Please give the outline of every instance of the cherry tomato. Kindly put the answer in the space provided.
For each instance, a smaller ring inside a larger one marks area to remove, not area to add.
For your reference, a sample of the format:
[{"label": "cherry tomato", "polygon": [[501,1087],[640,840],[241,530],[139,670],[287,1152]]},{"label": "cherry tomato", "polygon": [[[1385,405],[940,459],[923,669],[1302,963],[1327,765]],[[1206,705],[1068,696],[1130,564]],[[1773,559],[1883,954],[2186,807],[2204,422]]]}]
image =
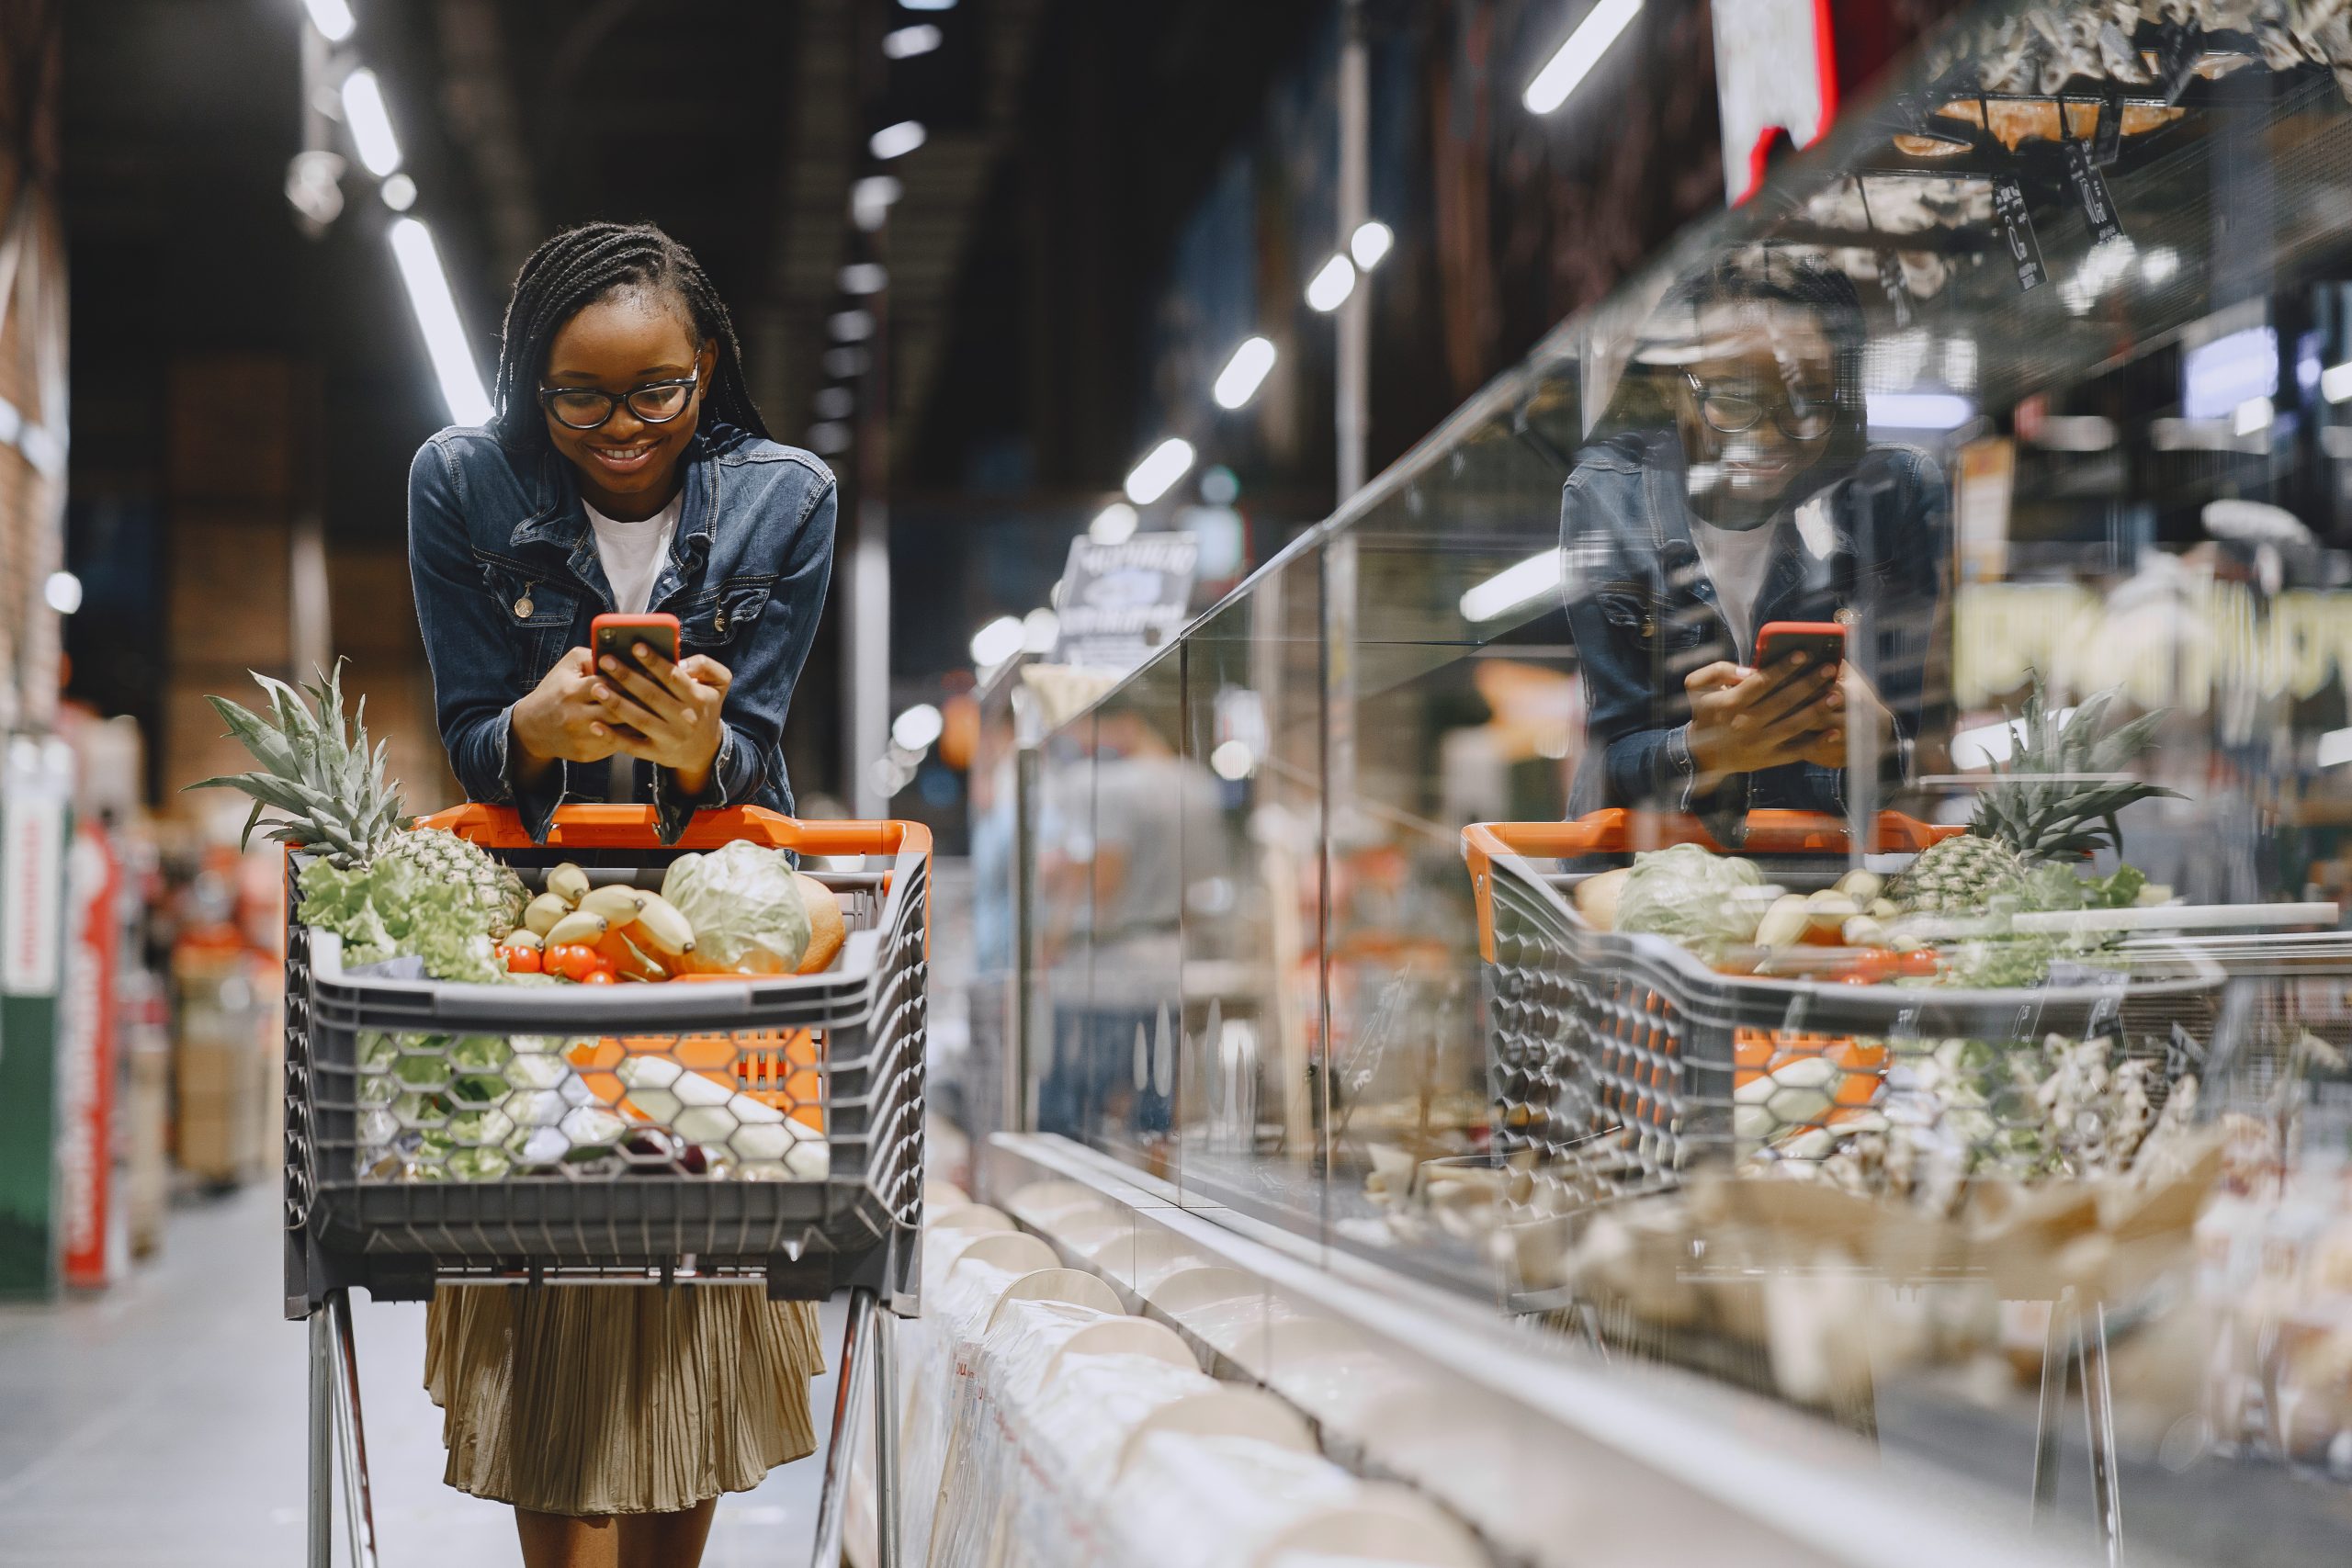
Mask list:
[{"label": "cherry tomato", "polygon": [[542,974],[542,955],[540,950],[517,944],[499,948],[498,952],[507,971],[512,974]]},{"label": "cherry tomato", "polygon": [[1898,974],[1913,977],[1932,977],[1938,973],[1939,960],[1938,953],[1932,949],[1922,948],[1906,951],[1897,956]]},{"label": "cherry tomato", "polygon": [[593,949],[583,944],[563,943],[547,951],[545,961],[547,970],[568,979],[582,983],[597,966],[597,957]]},{"label": "cherry tomato", "polygon": [[592,986],[617,984],[615,971],[608,967],[598,967],[590,970],[581,977],[582,983]]}]

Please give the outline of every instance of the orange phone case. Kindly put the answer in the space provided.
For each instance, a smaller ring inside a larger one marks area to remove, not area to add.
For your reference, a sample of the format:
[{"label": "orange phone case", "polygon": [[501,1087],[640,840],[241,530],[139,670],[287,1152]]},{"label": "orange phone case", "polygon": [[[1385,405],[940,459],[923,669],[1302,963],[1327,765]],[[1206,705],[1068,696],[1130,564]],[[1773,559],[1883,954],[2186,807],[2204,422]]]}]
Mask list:
[{"label": "orange phone case", "polygon": [[1755,665],[1760,669],[1771,662],[1770,647],[1776,638],[1821,639],[1835,638],[1842,651],[1847,635],[1847,626],[1836,622],[1816,623],[1776,621],[1765,625],[1758,630],[1755,646]]},{"label": "orange phone case", "polygon": [[[630,632],[667,632],[671,658],[674,663],[682,648],[682,627],[676,616],[664,613],[631,615],[606,613],[594,617],[591,628],[591,651],[601,654],[601,641],[609,633],[621,637]],[[653,639],[658,650],[661,641]]]}]

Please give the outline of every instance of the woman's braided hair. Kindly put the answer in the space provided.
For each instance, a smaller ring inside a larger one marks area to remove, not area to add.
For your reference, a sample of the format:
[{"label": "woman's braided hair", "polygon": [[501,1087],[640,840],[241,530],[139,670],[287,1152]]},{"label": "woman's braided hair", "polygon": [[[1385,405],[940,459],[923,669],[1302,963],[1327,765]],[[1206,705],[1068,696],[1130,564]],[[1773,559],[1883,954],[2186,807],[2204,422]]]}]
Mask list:
[{"label": "woman's braided hair", "polygon": [[501,440],[516,448],[546,442],[546,433],[537,393],[553,337],[577,311],[617,290],[635,288],[661,292],[684,305],[697,344],[717,344],[715,370],[703,394],[702,417],[763,438],[770,434],[750,395],[741,367],[740,345],[729,314],[693,253],[654,225],[594,222],[566,229],[541,243],[519,270],[504,321],[495,386],[493,426]]}]

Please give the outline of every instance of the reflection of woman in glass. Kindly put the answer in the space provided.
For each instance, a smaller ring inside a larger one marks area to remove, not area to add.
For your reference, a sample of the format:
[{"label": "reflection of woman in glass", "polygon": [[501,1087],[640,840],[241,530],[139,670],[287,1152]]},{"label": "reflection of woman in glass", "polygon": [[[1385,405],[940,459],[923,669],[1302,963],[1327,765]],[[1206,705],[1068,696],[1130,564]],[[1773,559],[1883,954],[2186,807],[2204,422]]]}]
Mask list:
[{"label": "reflection of woman in glass", "polygon": [[[1876,758],[1883,778],[1902,777],[1929,695],[1947,551],[1944,486],[1933,459],[1912,448],[1865,444],[1860,376],[1863,317],[1848,280],[1784,254],[1758,251],[1728,260],[1672,297],[1653,320],[1598,438],[1579,455],[1562,500],[1567,608],[1588,694],[1588,750],[1574,789],[1572,812],[1618,807],[1699,812],[1733,839],[1745,811],[1772,807],[1843,813],[1849,755]],[[1847,661],[1756,669],[1756,632],[1771,621],[1834,622],[1848,626]]]}]

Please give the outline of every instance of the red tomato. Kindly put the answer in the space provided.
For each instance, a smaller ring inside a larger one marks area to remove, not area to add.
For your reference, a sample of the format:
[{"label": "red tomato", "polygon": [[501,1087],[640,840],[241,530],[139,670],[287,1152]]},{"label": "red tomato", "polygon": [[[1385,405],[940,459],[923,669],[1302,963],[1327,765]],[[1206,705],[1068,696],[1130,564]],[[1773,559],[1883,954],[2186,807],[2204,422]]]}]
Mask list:
[{"label": "red tomato", "polygon": [[581,977],[582,983],[593,986],[616,984],[616,976],[611,967],[599,967],[592,969]]},{"label": "red tomato", "polygon": [[1898,973],[1905,976],[1931,977],[1938,973],[1938,953],[1932,949],[1920,948],[1901,953],[1897,958]]},{"label": "red tomato", "polygon": [[539,949],[517,945],[501,947],[498,951],[507,971],[514,974],[542,974],[542,956]]},{"label": "red tomato", "polygon": [[574,981],[583,981],[597,968],[597,956],[593,949],[583,944],[563,943],[547,951],[544,962],[548,971]]}]

